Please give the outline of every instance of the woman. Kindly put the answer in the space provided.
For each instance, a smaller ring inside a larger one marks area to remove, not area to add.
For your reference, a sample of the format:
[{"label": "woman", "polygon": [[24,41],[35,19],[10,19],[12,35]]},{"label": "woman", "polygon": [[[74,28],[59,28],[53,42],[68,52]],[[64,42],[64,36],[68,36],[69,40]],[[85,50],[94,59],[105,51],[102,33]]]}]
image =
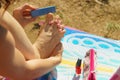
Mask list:
[{"label": "woman", "polygon": [[[54,67],[60,63],[61,62],[62,54],[62,45],[60,42],[60,40],[63,36],[65,32],[63,25],[62,23],[61,25],[61,21],[57,15],[54,19],[53,16],[53,14],[49,13],[46,17],[45,23],[43,24],[44,28],[41,32],[34,44],[32,44],[26,35],[22,27],[35,20],[29,15],[25,16],[23,15],[26,14],[35,8],[27,4],[23,5],[23,6],[18,8],[13,11],[13,16],[10,15],[6,10],[10,3],[11,5],[12,1],[13,0],[1,0],[0,3],[0,73],[1,75],[10,78],[8,79],[19,80],[32,80],[37,78],[45,74],[54,69]],[[30,18],[27,17],[29,16]]]}]

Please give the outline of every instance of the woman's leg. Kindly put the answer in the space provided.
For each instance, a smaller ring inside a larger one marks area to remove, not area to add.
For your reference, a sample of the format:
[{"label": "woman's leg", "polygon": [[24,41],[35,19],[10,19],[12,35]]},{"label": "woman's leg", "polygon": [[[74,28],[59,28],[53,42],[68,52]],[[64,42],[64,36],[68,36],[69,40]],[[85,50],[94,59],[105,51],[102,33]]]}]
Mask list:
[{"label": "woman's leg", "polygon": [[4,27],[8,30],[10,31],[13,36],[15,40],[15,46],[18,47],[16,48],[20,50],[26,59],[30,59],[39,58],[39,54],[37,54],[37,51],[35,51],[32,44],[26,34],[24,30],[21,26],[14,18],[15,17],[12,17],[6,10],[3,16],[0,20],[1,20],[0,23],[0,25]]},{"label": "woman's leg", "polygon": [[[46,57],[50,56],[49,55],[53,50],[57,44],[58,43],[59,43],[61,38],[63,37],[64,31],[63,29],[62,31],[63,25],[60,24],[60,22],[59,18],[57,18],[53,21],[53,16],[54,15],[49,14],[46,19],[46,21],[44,25],[44,29],[43,29],[41,34],[39,36],[35,43],[36,47],[35,45],[34,47],[28,38],[24,30],[18,22],[7,12],[5,12],[2,18],[2,21],[0,21],[0,25],[1,23],[3,27],[4,25],[12,34],[15,40],[16,45],[17,49],[19,49],[22,53],[26,59],[30,59],[39,58],[39,52],[40,52],[41,56]],[[39,49],[39,51],[38,53],[37,49]],[[52,21],[54,22],[52,24]],[[51,22],[51,24],[49,24],[50,22]],[[58,24],[59,22],[59,26]]]},{"label": "woman's leg", "polygon": [[54,50],[53,53],[50,58],[44,59],[34,59],[26,61],[24,57],[20,51],[16,48],[15,43],[14,37],[12,36],[11,32],[10,32],[4,28],[2,27],[0,27],[0,74],[11,79],[16,80],[31,80],[39,77],[49,72],[57,65],[61,62],[62,54],[62,46],[60,42]]}]

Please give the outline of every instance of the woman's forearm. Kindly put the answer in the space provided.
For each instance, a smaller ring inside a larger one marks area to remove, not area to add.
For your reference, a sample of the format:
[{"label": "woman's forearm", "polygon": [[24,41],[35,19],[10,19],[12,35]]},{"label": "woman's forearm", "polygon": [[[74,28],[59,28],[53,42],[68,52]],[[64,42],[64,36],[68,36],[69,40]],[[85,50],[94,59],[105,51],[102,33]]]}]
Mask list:
[{"label": "woman's forearm", "polygon": [[[31,76],[32,80],[33,79],[40,77],[49,72],[53,70],[60,62],[57,58],[55,60],[55,57],[49,57],[51,58],[43,59],[42,59],[38,61],[38,59],[34,60],[31,60],[27,62],[28,66],[28,68],[29,70],[27,71],[31,73],[28,73],[29,76],[27,77]],[[37,66],[36,67],[36,65],[37,65]],[[30,72],[30,71],[31,71],[32,72]]]}]

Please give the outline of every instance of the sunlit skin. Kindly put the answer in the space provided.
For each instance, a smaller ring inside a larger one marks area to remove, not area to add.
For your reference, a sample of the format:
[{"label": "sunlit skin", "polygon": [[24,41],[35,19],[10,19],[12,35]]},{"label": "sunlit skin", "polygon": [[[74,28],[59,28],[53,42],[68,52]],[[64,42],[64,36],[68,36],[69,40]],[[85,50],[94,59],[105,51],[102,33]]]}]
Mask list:
[{"label": "sunlit skin", "polygon": [[[0,73],[1,75],[13,80],[32,80],[37,78],[41,76],[54,69],[54,67],[58,65],[61,61],[62,57],[62,53],[63,49],[62,45],[60,41],[63,36],[65,32],[63,24],[62,24],[60,19],[57,15],[55,18],[53,14],[51,14],[51,13],[46,16],[45,22],[43,25],[44,28],[42,30],[34,44],[31,43],[26,34],[22,26],[24,23],[24,21],[18,16],[16,17],[15,15],[17,15],[15,12],[16,10],[14,12],[14,18],[13,16],[11,16],[6,10],[2,15],[2,11],[0,11],[0,20],[0,60]],[[29,22],[29,19],[25,19],[28,21],[24,26],[31,22],[31,19]],[[29,4],[26,4],[21,7],[28,5],[26,6],[29,6]],[[21,11],[22,7],[21,9],[17,9],[19,13],[20,10]],[[18,21],[20,20],[21,22]],[[49,42],[49,46],[48,44]],[[53,46],[50,46],[51,45]]]}]

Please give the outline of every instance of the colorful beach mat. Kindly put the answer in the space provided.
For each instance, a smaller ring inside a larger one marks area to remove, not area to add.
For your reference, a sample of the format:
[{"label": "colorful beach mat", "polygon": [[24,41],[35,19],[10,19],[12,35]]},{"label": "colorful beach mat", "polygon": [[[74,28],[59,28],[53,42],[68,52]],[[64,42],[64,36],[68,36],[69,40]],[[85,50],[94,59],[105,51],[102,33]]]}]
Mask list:
[{"label": "colorful beach mat", "polygon": [[[87,51],[92,48],[97,52],[97,63],[96,72],[97,80],[109,80],[109,79],[117,69],[120,65],[120,43],[114,40],[108,39],[94,35],[88,33],[73,29],[69,28],[66,28],[66,32],[64,38],[60,41],[62,41],[64,48],[62,64],[58,65],[55,72],[48,75],[50,77],[49,80],[74,80],[75,70],[75,65],[78,58],[80,59],[84,59],[84,57]],[[75,79],[78,80],[82,80],[82,73],[80,77],[81,78]]]},{"label": "colorful beach mat", "polygon": [[[108,39],[101,37],[95,35],[89,34],[88,33],[73,29],[69,28],[66,28],[66,33],[63,39],[62,40],[63,45],[64,47],[63,58],[62,63],[58,66],[57,67],[57,80],[73,80],[73,79],[75,72],[75,64],[78,58],[83,59],[86,53],[89,49],[94,48],[96,50],[97,54],[97,72],[95,73],[97,73],[96,77],[97,75],[97,80],[109,80],[109,79],[116,70],[120,65],[120,43],[114,40]],[[82,74],[80,78],[79,80],[82,80]]]}]

